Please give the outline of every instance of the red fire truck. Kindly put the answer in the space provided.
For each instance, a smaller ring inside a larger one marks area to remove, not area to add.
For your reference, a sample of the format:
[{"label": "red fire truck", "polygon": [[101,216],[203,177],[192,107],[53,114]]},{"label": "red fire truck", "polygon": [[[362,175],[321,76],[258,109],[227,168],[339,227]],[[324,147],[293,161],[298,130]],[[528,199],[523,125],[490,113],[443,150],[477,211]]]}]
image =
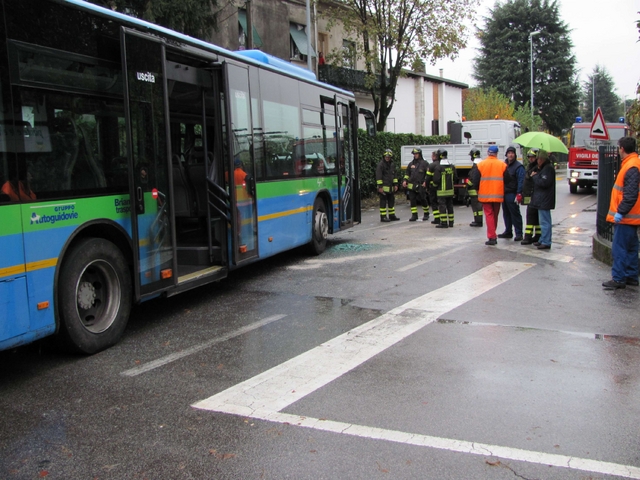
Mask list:
[{"label": "red fire truck", "polygon": [[628,127],[624,123],[624,118],[620,119],[620,123],[606,123],[606,128],[609,135],[609,140],[597,140],[590,137],[590,131],[591,127],[590,123],[583,123],[579,116],[576,122],[572,126],[570,134],[567,173],[567,179],[571,193],[577,193],[578,187],[594,187],[597,185],[598,173],[598,147],[601,145],[617,145],[617,141],[622,137],[628,135]]}]

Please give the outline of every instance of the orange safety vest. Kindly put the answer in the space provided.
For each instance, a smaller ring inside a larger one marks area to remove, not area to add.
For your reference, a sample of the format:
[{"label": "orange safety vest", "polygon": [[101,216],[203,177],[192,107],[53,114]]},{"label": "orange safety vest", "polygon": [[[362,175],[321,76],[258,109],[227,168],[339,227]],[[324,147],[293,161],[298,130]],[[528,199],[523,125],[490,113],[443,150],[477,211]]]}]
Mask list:
[{"label": "orange safety vest", "polygon": [[507,167],[506,163],[493,156],[489,156],[478,163],[478,169],[481,175],[478,191],[478,201],[485,203],[502,203],[504,198],[504,173]]},{"label": "orange safety vest", "polygon": [[[609,210],[606,219],[609,222],[614,223],[614,216],[617,212],[618,207],[623,198],[624,178],[626,173],[630,168],[635,167],[640,171],[640,160],[637,153],[635,152],[628,155],[623,161],[612,190]],[[640,225],[640,184],[639,187],[639,197],[635,204],[629,212],[625,214],[620,222],[621,224]]]}]

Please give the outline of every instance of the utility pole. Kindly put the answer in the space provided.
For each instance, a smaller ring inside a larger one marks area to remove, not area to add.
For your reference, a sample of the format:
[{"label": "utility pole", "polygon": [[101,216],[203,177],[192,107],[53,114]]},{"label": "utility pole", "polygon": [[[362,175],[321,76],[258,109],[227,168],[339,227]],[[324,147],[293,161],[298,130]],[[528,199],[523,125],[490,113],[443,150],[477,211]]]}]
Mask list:
[{"label": "utility pole", "polygon": [[530,62],[531,84],[530,82],[531,90],[531,96],[530,100],[531,114],[533,119],[534,113],[534,83],[533,60],[533,36],[541,33],[541,31],[533,31],[535,32],[530,32],[529,36],[530,48]]},{"label": "utility pole", "polygon": [[252,15],[251,0],[246,0],[245,4],[246,6],[246,16],[247,32],[245,32],[247,43],[246,48],[249,50],[253,49],[254,42],[253,41],[253,28]]}]

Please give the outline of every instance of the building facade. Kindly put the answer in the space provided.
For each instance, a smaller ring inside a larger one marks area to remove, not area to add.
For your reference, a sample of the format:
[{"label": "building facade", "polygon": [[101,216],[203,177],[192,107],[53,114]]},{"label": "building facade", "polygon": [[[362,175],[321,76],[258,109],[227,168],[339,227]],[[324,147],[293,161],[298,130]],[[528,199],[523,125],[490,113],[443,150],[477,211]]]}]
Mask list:
[{"label": "building facade", "polygon": [[[320,1],[310,9],[310,29],[306,28],[307,19],[306,0],[251,0],[245,3],[227,4],[218,14],[218,30],[211,35],[210,41],[230,50],[239,50],[255,48],[305,68],[311,68],[320,80],[354,92],[360,107],[373,110],[374,103],[365,86],[364,62],[356,58],[354,51],[354,42],[348,38],[338,24],[329,29],[329,21],[320,14],[327,3]],[[468,85],[421,72],[407,71],[398,81],[395,104],[388,118],[386,130],[395,133],[412,133],[424,135],[446,135],[448,122],[462,120],[462,92]],[[343,59],[341,65],[334,65],[331,56],[341,52]],[[252,45],[249,44],[249,27],[253,33]],[[323,62],[320,57],[327,57]]]}]

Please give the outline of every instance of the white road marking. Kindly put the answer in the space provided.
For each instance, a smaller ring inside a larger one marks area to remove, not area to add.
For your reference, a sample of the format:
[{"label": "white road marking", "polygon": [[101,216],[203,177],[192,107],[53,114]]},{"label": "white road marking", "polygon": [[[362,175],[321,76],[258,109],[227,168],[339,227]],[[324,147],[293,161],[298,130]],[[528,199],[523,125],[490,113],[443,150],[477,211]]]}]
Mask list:
[{"label": "white road marking", "polygon": [[631,466],[577,457],[525,450],[516,448],[417,434],[320,419],[275,412],[261,417],[253,414],[252,418],[318,430],[343,434],[370,439],[387,441],[450,451],[498,458],[535,464],[552,466],[635,479],[640,479],[640,468]]},{"label": "white road marking", "polygon": [[460,250],[468,248],[468,245],[463,245],[456,248],[447,250],[441,253],[413,263],[402,267],[395,270],[398,272],[404,272],[409,270],[423,265],[430,262],[441,258],[447,256]]},{"label": "white road marking", "polygon": [[509,262],[496,262],[462,279],[417,298],[292,359],[211,397],[192,405],[197,408],[248,416],[263,416],[280,410],[336,379],[381,352],[437,319],[441,315],[498,286],[534,265],[530,264]]},{"label": "white road marking", "polygon": [[551,250],[539,250],[534,246],[501,245],[499,241],[497,248],[502,250],[506,250],[512,252],[526,255],[548,260],[566,263],[572,263],[575,257],[558,254],[553,252],[553,245]]},{"label": "white road marking", "polygon": [[464,453],[559,467],[636,479],[640,479],[640,468],[608,462],[454,439],[450,439],[281,413],[281,410],[334,380],[455,308],[505,282],[530,268],[535,264],[508,262],[496,262],[460,280],[415,299],[379,317],[267,371],[220,393],[191,405],[195,408],[249,417],[279,423],[371,439],[388,441]]},{"label": "white road marking", "polygon": [[172,354],[165,356],[137,367],[121,372],[123,376],[133,377],[149,371],[185,357],[199,352],[212,346],[244,334],[278,320],[288,316],[283,314],[270,316],[252,324],[248,325],[206,342]]}]

